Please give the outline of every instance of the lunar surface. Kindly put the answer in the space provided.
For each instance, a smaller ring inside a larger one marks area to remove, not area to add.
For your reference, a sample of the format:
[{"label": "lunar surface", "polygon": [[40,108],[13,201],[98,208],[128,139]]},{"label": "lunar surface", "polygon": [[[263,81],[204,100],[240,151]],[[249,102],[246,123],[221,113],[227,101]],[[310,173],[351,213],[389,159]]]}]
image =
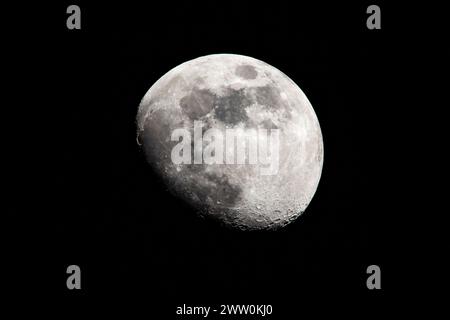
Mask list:
[{"label": "lunar surface", "polygon": [[[321,175],[323,160],[323,140],[318,120],[312,106],[303,92],[288,76],[265,62],[246,56],[230,54],[213,54],[188,61],[174,68],[164,75],[150,88],[141,101],[137,115],[138,143],[142,146],[148,162],[162,178],[169,190],[189,203],[201,216],[214,219],[229,227],[245,230],[277,229],[293,221],[305,211],[317,188]],[[228,129],[239,129],[242,134],[262,129],[269,133],[279,131],[279,142],[276,170],[270,174],[261,174],[262,163],[225,163],[221,164],[193,163],[174,163],[172,156],[173,149],[181,141],[172,138],[173,131],[182,127],[191,133],[192,155],[196,144],[205,147],[205,141],[195,141],[203,137],[194,134],[194,121],[203,123],[202,131],[213,128],[224,132]]]}]

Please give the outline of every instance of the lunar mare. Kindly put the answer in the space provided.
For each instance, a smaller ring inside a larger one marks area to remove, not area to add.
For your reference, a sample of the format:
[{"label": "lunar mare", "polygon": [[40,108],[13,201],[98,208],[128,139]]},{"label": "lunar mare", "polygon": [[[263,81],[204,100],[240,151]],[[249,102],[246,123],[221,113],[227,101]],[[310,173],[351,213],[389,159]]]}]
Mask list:
[{"label": "lunar mare", "polygon": [[[323,165],[323,141],[318,119],[308,99],[298,86],[282,72],[262,61],[246,56],[230,54],[214,54],[188,61],[172,69],[163,76],[150,88],[141,101],[137,115],[138,139],[145,153],[148,162],[161,177],[170,190],[193,206],[201,216],[212,218],[229,227],[246,230],[277,229],[290,223],[305,211],[317,189]],[[273,175],[260,175],[261,164],[177,164],[171,161],[171,151],[178,142],[170,140],[173,130],[183,128],[190,131],[193,137],[194,121],[202,121],[204,131],[212,128],[223,131],[232,128],[240,129],[243,135],[254,129],[277,129],[279,133],[278,172]]]}]

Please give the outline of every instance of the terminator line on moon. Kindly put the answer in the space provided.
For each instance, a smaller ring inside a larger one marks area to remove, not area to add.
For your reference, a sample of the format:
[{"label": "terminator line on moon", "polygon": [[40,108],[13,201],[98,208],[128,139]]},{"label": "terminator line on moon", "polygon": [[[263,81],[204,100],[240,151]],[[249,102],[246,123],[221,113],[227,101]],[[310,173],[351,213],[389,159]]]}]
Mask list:
[{"label": "terminator line on moon", "polygon": [[[317,188],[321,175],[323,160],[323,141],[318,119],[307,97],[294,82],[279,70],[259,60],[246,56],[230,54],[213,54],[188,61],[172,69],[157,81],[146,93],[140,104],[137,116],[138,141],[143,147],[147,160],[164,181],[171,192],[185,200],[196,209],[201,216],[213,218],[227,226],[244,230],[276,229],[290,223],[305,211]],[[173,129],[184,128],[193,133],[194,121],[203,121],[204,129],[213,128],[224,130],[228,128],[257,129],[279,129],[279,165],[277,175],[260,175],[259,164],[174,164],[171,159],[171,150],[179,142],[170,140]]]}]

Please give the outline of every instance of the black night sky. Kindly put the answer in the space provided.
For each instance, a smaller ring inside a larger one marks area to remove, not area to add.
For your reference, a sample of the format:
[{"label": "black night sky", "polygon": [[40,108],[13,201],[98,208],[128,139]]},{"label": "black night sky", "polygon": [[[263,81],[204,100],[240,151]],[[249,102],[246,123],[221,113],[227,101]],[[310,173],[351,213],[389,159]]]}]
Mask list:
[{"label": "black night sky", "polygon": [[[405,27],[396,17],[400,11],[388,5],[382,6],[382,30],[367,30],[365,9],[372,3],[348,4],[287,5],[277,1],[256,6],[239,2],[197,4],[133,5],[129,3],[96,5],[78,0],[82,14],[82,30],[67,30],[65,10],[70,3],[45,6],[45,19],[32,20],[33,10],[23,12],[23,19],[37,26],[30,31],[24,26],[16,29],[27,37],[9,37],[21,51],[17,56],[27,68],[23,86],[29,88],[26,95],[18,93],[16,97],[25,108],[39,110],[39,117],[26,117],[40,127],[39,131],[26,130],[21,144],[13,147],[26,152],[22,164],[14,163],[7,179],[12,192],[26,187],[33,196],[25,200],[11,192],[7,208],[14,228],[6,228],[11,257],[6,264],[10,269],[9,281],[19,297],[30,294],[61,317],[70,310],[81,315],[91,313],[109,315],[120,311],[135,312],[146,318],[177,319],[174,308],[179,305],[273,304],[275,319],[297,319],[302,309],[337,314],[360,313],[355,306],[383,314],[404,290],[398,275],[403,248],[395,241],[399,230],[397,219],[401,160],[393,155],[403,147],[394,136],[401,100],[397,96],[407,57]],[[136,112],[141,99],[152,84],[168,71],[182,62],[212,53],[234,53],[255,57],[283,71],[300,86],[314,107],[321,126],[324,142],[324,165],[318,190],[304,215],[281,231],[243,233],[226,229],[198,218],[192,210],[168,192],[148,165],[136,142]],[[69,291],[66,287],[66,267],[73,263],[82,269],[82,291]],[[372,264],[379,265],[382,271],[382,290],[368,290],[366,268]],[[25,185],[13,175],[18,165],[31,169],[33,176]],[[42,142],[38,149],[30,145],[38,140]]]}]

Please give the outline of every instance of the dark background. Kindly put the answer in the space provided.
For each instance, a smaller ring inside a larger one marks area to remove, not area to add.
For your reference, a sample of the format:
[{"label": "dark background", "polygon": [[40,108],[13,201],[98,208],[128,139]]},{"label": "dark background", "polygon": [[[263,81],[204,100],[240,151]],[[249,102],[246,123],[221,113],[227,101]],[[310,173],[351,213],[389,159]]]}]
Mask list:
[{"label": "dark background", "polygon": [[[382,30],[368,30],[366,8],[373,3],[296,5],[279,2],[253,4],[225,2],[137,5],[128,2],[96,5],[79,0],[82,30],[66,30],[67,3],[22,8],[22,16],[9,26],[9,39],[17,50],[21,73],[15,74],[23,89],[16,96],[17,105],[39,129],[20,129],[21,143],[12,146],[26,154],[9,166],[8,217],[12,217],[12,228],[4,224],[10,258],[5,264],[11,268],[5,280],[15,288],[12,297],[28,296],[42,308],[63,317],[68,314],[114,314],[121,310],[140,313],[147,318],[175,318],[176,306],[184,304],[218,306],[222,304],[273,304],[273,318],[292,319],[307,310],[317,313],[369,315],[378,312],[385,314],[406,294],[403,255],[406,249],[398,221],[401,214],[399,183],[402,179],[402,163],[396,155],[403,147],[397,114],[405,120],[400,92],[410,56],[410,30],[401,18],[407,16],[404,10],[380,2]],[[224,229],[196,217],[190,209],[169,194],[151,170],[136,142],[135,116],[141,99],[154,82],[172,68],[185,61],[213,53],[231,53],[247,55],[264,61],[284,72],[300,86],[314,107],[321,126],[324,142],[324,166],[318,190],[306,211],[298,220],[280,231],[243,233]],[[66,288],[66,267],[72,264],[80,265],[82,273],[82,291],[71,291]],[[368,290],[366,268],[373,263],[381,267],[382,291]],[[18,196],[24,189],[31,192],[29,197]]]}]

